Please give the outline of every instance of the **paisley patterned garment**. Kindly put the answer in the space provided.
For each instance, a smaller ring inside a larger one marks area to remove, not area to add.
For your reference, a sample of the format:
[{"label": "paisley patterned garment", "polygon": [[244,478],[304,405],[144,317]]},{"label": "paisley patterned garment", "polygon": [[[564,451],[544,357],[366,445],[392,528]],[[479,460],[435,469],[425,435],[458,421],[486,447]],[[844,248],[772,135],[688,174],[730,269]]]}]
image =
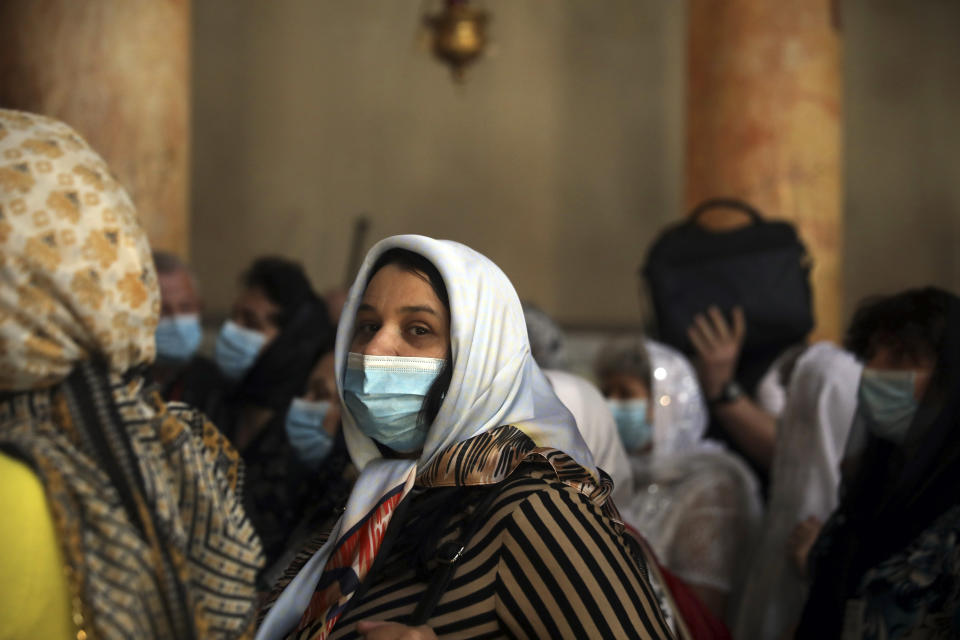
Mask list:
[{"label": "paisley patterned garment", "polygon": [[848,632],[844,637],[853,637],[871,640],[898,640],[960,637],[960,506],[956,506],[943,514],[909,546],[866,573],[859,590],[860,598],[849,604],[844,627]]},{"label": "paisley patterned garment", "polygon": [[66,567],[78,638],[227,638],[251,633],[255,574],[262,563],[260,545],[240,506],[241,465],[238,455],[213,426],[197,413],[146,394],[136,368],[152,361],[160,298],[147,240],[128,196],[112,177],[102,159],[67,125],[41,116],[0,109],[0,449],[29,463],[43,484]]}]

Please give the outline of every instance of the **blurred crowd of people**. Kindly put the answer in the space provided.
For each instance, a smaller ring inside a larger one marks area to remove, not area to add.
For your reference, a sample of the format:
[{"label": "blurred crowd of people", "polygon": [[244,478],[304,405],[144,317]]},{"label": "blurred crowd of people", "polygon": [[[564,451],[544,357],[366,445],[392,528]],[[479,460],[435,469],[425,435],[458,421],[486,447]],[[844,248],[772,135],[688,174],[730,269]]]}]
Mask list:
[{"label": "blurred crowd of people", "polygon": [[97,154],[63,123],[25,113],[0,110],[0,490],[7,515],[0,527],[0,637],[317,638],[545,637],[730,638],[960,638],[960,424],[960,299],[938,288],[916,289],[863,302],[842,341],[785,344],[762,376],[739,378],[751,325],[742,308],[706,306],[685,329],[691,349],[684,351],[643,333],[614,336],[596,354],[591,377],[573,373],[567,335],[545,312],[518,297],[506,275],[487,258],[460,244],[417,236],[390,237],[371,248],[350,291],[320,296],[300,264],[284,256],[259,256],[239,276],[232,309],[212,340],[205,340],[203,285],[186,263],[173,254],[150,250],[132,203]]}]

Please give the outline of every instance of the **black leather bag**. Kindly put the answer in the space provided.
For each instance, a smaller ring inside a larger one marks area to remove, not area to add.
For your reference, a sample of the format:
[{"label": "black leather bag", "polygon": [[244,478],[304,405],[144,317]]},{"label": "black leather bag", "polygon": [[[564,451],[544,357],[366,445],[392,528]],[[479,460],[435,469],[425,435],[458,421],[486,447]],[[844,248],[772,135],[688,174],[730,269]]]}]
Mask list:
[{"label": "black leather bag", "polygon": [[[729,315],[734,306],[744,308],[747,329],[740,363],[747,366],[752,354],[764,354],[761,360],[769,360],[784,349],[805,339],[813,326],[812,297],[809,276],[810,258],[793,225],[784,221],[768,221],[755,209],[742,201],[729,199],[710,199],[698,205],[686,220],[666,229],[651,246],[642,270],[652,299],[659,339],[687,353],[693,352],[686,332],[695,315],[714,305]],[[751,217],[753,223],[730,231],[714,232],[700,226],[696,220],[705,211],[718,207],[739,209]],[[760,374],[751,371],[742,382],[752,388]]]}]

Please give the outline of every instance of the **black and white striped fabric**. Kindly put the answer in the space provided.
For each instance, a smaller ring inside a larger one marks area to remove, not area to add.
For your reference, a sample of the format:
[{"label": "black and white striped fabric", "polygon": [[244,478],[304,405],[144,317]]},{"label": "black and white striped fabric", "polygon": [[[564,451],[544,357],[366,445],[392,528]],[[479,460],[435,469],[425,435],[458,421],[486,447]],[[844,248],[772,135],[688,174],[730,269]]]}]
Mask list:
[{"label": "black and white striped fabric", "polygon": [[[424,594],[437,563],[432,558],[422,567],[415,559],[423,554],[423,534],[432,526],[444,526],[438,543],[455,538],[462,524],[474,514],[462,504],[470,501],[470,492],[498,490],[499,495],[483,517],[485,521],[467,544],[453,577],[428,622],[440,638],[672,638],[646,575],[646,565],[624,537],[621,526],[606,515],[601,507],[570,486],[557,480],[556,470],[546,463],[524,463],[501,486],[453,490],[444,505],[437,505],[429,490],[413,495],[404,528],[405,534],[389,554],[392,560],[372,576],[372,583],[336,626],[331,638],[357,638],[354,628],[359,620],[392,620],[406,623]],[[308,626],[293,637],[310,638],[316,630]],[[455,512],[444,524],[443,512]]]}]

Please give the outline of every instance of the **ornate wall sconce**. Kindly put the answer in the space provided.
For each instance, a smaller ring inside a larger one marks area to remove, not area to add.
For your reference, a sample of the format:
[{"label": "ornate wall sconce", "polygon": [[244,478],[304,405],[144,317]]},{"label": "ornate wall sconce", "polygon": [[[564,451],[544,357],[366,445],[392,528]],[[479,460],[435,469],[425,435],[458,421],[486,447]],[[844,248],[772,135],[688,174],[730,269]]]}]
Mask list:
[{"label": "ornate wall sconce", "polygon": [[425,14],[422,21],[429,32],[431,50],[434,56],[450,67],[454,79],[459,82],[463,81],[466,68],[480,58],[487,44],[487,26],[490,20],[489,12],[477,7],[468,0],[443,0],[443,6],[437,11]]}]

